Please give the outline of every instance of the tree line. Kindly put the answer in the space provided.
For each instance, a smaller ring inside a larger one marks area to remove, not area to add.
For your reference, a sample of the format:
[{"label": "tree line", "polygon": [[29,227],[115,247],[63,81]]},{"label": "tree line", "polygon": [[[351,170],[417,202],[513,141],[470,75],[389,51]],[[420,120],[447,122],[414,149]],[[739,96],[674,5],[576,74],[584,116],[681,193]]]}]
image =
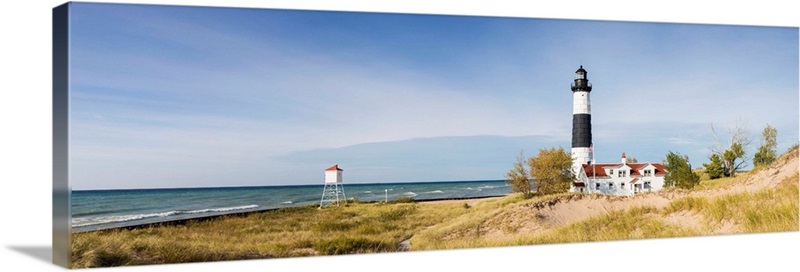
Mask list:
[{"label": "tree line", "polygon": [[[712,124],[712,133],[715,138],[715,143],[710,147],[712,154],[710,155],[708,164],[703,164],[705,173],[712,179],[717,179],[723,177],[733,177],[741,170],[747,166],[748,156],[745,150],[748,148],[752,141],[741,124],[737,124],[734,128],[729,130],[729,139],[727,148],[722,148],[717,136],[717,133]],[[768,124],[763,130],[759,146],[752,159],[753,166],[757,167],[770,164],[777,159],[777,129]]]},{"label": "tree line", "polygon": [[[567,192],[576,175],[573,171],[571,154],[559,146],[558,148],[540,149],[537,155],[526,159],[522,150],[517,157],[511,170],[506,173],[506,181],[512,188],[512,192],[522,193],[526,199],[536,195],[543,195]],[[711,132],[714,139],[710,148],[709,163],[703,165],[703,171],[712,179],[724,177],[733,177],[747,165],[749,158],[746,151],[752,141],[744,125],[740,122],[733,128],[728,130],[728,143],[722,144],[719,140],[719,134],[717,129],[711,124]],[[688,189],[700,183],[700,176],[693,170],[688,157],[677,152],[669,151],[664,162],[666,172],[663,186]],[[754,167],[771,164],[777,157],[777,129],[767,124],[762,133],[760,144],[752,159]],[[636,162],[634,157],[627,162]]]}]

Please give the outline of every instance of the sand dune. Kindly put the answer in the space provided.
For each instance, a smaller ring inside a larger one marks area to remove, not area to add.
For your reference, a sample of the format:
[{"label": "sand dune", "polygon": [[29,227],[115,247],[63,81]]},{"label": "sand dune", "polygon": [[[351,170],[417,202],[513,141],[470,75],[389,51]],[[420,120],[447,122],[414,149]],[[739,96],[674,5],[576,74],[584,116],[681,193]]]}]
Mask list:
[{"label": "sand dune", "polygon": [[[780,157],[769,167],[741,174],[729,184],[717,188],[701,190],[687,190],[671,189],[658,192],[641,194],[631,197],[608,196],[592,194],[562,196],[551,200],[514,205],[502,208],[496,215],[489,218],[482,223],[480,227],[483,237],[487,239],[507,239],[519,234],[533,234],[540,233],[597,216],[605,215],[613,211],[622,211],[638,207],[664,208],[674,200],[687,197],[697,197],[712,198],[745,192],[755,192],[770,188],[776,188],[780,182],[798,173],[800,162],[798,158],[798,150],[796,149]],[[698,229],[704,226],[704,219],[701,215],[691,212],[682,211],[670,214],[663,219],[666,224]],[[731,233],[737,232],[738,225],[729,220],[724,220],[712,226],[714,234]],[[453,239],[458,239],[467,234],[457,233],[452,233],[446,238]]]}]

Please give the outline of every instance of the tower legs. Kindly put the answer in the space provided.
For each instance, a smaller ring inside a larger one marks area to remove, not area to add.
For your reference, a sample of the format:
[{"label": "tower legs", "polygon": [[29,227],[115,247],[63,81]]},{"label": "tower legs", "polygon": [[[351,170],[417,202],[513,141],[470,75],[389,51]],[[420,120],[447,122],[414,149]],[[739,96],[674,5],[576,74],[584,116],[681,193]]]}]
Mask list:
[{"label": "tower legs", "polygon": [[343,185],[339,183],[325,183],[320,203],[320,208],[321,208],[327,205],[331,205],[335,204],[337,207],[341,201],[346,201],[345,193],[344,192]]}]

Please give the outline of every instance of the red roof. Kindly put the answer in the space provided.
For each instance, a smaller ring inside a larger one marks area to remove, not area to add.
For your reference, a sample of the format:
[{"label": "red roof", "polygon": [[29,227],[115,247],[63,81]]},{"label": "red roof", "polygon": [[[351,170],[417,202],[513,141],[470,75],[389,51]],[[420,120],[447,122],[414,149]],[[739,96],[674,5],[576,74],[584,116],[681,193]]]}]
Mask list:
[{"label": "red roof", "polygon": [[[599,163],[597,164],[584,164],[582,165],[587,177],[607,177],[606,173],[603,168],[606,167],[613,167],[615,168],[623,166],[621,163]],[[653,165],[655,168],[653,175],[658,176],[663,175],[666,173],[665,169],[663,165],[658,163],[627,163],[626,165],[632,169],[631,176],[642,176],[638,171],[643,168],[649,164]]]},{"label": "red roof", "polygon": [[586,173],[587,177],[606,177],[607,175],[605,171],[604,172],[604,167],[618,167],[622,164],[593,164],[589,165],[587,164],[583,164],[583,168]]},{"label": "red roof", "polygon": [[661,164],[651,164],[656,167],[654,175],[661,176],[666,174],[666,171],[663,165]]},{"label": "red roof", "polygon": [[[658,163],[651,163],[655,168],[653,175],[663,175],[666,173],[665,169],[663,165]],[[648,163],[637,163],[633,164],[628,164],[629,166],[635,170],[639,170],[644,167],[648,165]]]},{"label": "red roof", "polygon": [[639,178],[635,178],[633,179],[628,183],[634,183],[639,180]]},{"label": "red roof", "polygon": [[340,169],[338,166],[338,164],[336,164],[324,170],[327,171],[343,171],[343,169]]},{"label": "red roof", "polygon": [[644,167],[648,165],[647,163],[628,163],[627,165],[632,169],[630,177],[631,176],[641,176],[641,174],[637,171]]}]

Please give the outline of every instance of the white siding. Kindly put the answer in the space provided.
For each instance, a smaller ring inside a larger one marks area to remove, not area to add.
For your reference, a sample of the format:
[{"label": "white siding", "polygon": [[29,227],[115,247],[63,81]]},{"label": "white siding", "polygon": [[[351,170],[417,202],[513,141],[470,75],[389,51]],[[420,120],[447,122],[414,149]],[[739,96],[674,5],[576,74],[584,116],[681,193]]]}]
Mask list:
[{"label": "white siding", "polygon": [[[585,184],[584,193],[595,193],[607,195],[626,196],[633,196],[636,191],[636,187],[640,188],[639,193],[654,192],[662,189],[664,184],[663,175],[657,176],[651,174],[650,176],[637,175],[631,176],[635,171],[642,175],[645,169],[651,170],[651,173],[655,174],[655,167],[651,165],[646,166],[638,171],[630,169],[626,164],[620,167],[606,168],[605,170],[608,175],[613,168],[613,174],[603,177],[587,177],[585,172],[581,166],[577,175],[577,181]],[[622,177],[618,176],[619,171],[628,172]],[[579,188],[573,187],[569,190],[575,192],[579,192]],[[634,183],[630,183],[633,179],[637,179]],[[608,186],[610,182],[613,186]],[[649,187],[644,185],[649,183]]]},{"label": "white siding", "polygon": [[342,183],[342,171],[332,170],[327,170],[329,171],[325,171],[325,183]]}]

